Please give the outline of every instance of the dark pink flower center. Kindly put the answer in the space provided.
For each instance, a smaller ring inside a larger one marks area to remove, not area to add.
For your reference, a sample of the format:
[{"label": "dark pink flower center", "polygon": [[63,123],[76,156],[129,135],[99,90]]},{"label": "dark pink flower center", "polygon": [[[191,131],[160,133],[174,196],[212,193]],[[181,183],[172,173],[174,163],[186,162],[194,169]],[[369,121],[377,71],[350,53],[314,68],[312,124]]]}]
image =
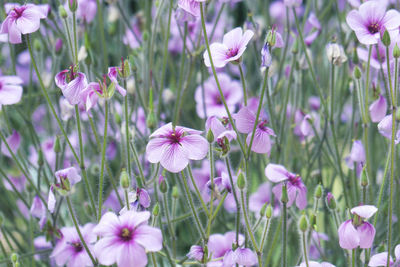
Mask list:
[{"label": "dark pink flower center", "polygon": [[73,246],[75,252],[78,253],[82,251],[83,249],[83,247],[81,243],[79,242],[74,242],[69,245]]},{"label": "dark pink flower center", "polygon": [[294,186],[299,186],[302,182],[301,177],[298,175],[290,175],[289,178],[289,182]]},{"label": "dark pink flower center", "polygon": [[167,137],[171,144],[179,144],[181,140],[182,134],[179,132],[173,131],[175,132],[173,132],[169,135]]},{"label": "dark pink flower center", "polygon": [[229,48],[227,52],[226,53],[227,56],[229,57],[233,57],[237,55],[239,50],[238,48]]},{"label": "dark pink flower center", "polygon": [[0,91],[1,91],[3,87],[3,83],[0,82]]},{"label": "dark pink flower center", "polygon": [[125,227],[120,231],[119,236],[123,241],[127,242],[131,240],[132,240],[133,236],[133,231],[129,228]]},{"label": "dark pink flower center", "polygon": [[27,7],[23,6],[21,7],[16,7],[13,9],[14,11],[13,17],[16,19],[20,18],[23,14],[23,13],[26,8]]},{"label": "dark pink flower center", "polygon": [[266,126],[268,123],[268,121],[267,120],[263,120],[259,122],[258,127],[260,130],[265,131],[266,131]]},{"label": "dark pink flower center", "polygon": [[379,32],[380,28],[380,24],[377,22],[373,23],[372,23],[367,27],[369,32],[372,34],[374,34],[378,32]]}]

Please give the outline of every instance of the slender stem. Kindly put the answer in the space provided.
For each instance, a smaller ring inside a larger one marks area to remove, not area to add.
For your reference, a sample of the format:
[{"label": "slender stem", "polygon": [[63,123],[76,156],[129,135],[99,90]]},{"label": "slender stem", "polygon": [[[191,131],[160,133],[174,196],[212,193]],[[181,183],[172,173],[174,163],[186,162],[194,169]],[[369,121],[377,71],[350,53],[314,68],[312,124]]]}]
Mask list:
[{"label": "slender stem", "polygon": [[240,206],[238,198],[236,192],[236,188],[234,183],[233,180],[230,164],[229,160],[226,156],[225,160],[229,178],[232,190],[232,194],[233,194],[236,206],[236,238],[235,240],[237,246],[238,244],[239,240],[239,236],[240,218]]},{"label": "slender stem", "polygon": [[244,105],[247,106],[247,92],[245,80],[244,74],[243,72],[242,65],[240,62],[238,65],[240,73],[241,80],[242,84],[243,93],[244,101]]},{"label": "slender stem", "polygon": [[107,140],[108,120],[109,113],[108,108],[108,101],[109,100],[105,99],[105,122],[104,129],[103,142],[101,158],[100,175],[99,185],[98,204],[98,214],[97,212],[98,217],[98,221],[100,221],[102,213],[102,206],[103,202],[102,198],[103,196],[104,176],[105,160],[105,156],[107,144]]},{"label": "slender stem", "polygon": [[77,126],[79,139],[80,159],[80,168],[83,176],[86,189],[89,196],[90,204],[91,202],[92,209],[96,217],[96,208],[94,199],[90,185],[88,179],[86,169],[84,163],[84,155],[83,144],[81,127],[81,123],[78,105],[75,105],[75,110]]},{"label": "slender stem", "polygon": [[[200,2],[201,21],[202,25],[203,32],[207,50],[214,78],[217,85],[218,90],[220,94],[221,100],[222,101],[228,116],[228,117],[233,129],[237,135],[238,136],[239,136],[236,126],[233,120],[232,116],[226,103],[225,97],[223,93],[217,76],[216,71],[211,54],[208,37],[206,29],[205,22],[203,6],[203,2]],[[237,141],[244,156],[246,155],[245,152],[246,152],[244,147],[239,138],[237,140]]]},{"label": "slender stem", "polygon": [[286,253],[287,241],[287,232],[286,234],[287,228],[287,205],[286,203],[282,203],[282,222],[283,220],[282,227],[282,254],[281,265],[282,267],[286,267],[287,265]]},{"label": "slender stem", "polygon": [[77,38],[76,21],[76,12],[73,12],[73,27],[74,41],[74,45],[75,51],[74,49],[75,53],[74,51],[75,59],[74,57],[75,61],[75,64],[79,63],[78,62],[78,43]]},{"label": "slender stem", "polygon": [[260,251],[262,251],[264,247],[265,241],[267,238],[269,231],[270,227],[270,223],[271,219],[269,218],[267,218],[264,228],[264,229],[261,242],[260,247],[259,246]]},{"label": "slender stem", "polygon": [[[125,97],[124,101],[125,107],[125,126],[126,144],[126,148],[127,164],[127,168],[129,176],[130,178],[131,176],[131,167],[130,148],[130,141],[129,122],[129,118],[128,113],[129,115],[128,106],[128,94],[126,94]],[[126,79],[124,79],[124,88],[126,88]]]},{"label": "slender stem", "polygon": [[209,237],[211,230],[212,219],[214,198],[214,165],[213,150],[212,143],[209,143],[209,152],[210,170],[210,174],[211,188],[210,199],[209,216],[209,220],[207,230],[207,238]]},{"label": "slender stem", "polygon": [[192,214],[194,218],[199,232],[203,240],[207,239],[205,234],[199,218],[196,211],[191,194],[184,172],[183,170],[181,173],[184,184],[184,188],[186,193],[187,199],[189,203],[192,213]]},{"label": "slender stem", "polygon": [[70,214],[73,221],[74,225],[79,237],[82,244],[85,250],[90,258],[92,262],[96,267],[97,263],[87,245],[80,230],[80,228],[74,213],[72,206],[71,201],[69,196],[66,196],[67,203],[69,211]]},{"label": "slender stem", "polygon": [[129,200],[128,189],[124,188],[124,193],[126,204],[126,205],[128,212],[130,209],[130,205]]},{"label": "slender stem", "polygon": [[74,51],[74,50],[71,38],[69,27],[67,19],[64,19],[64,22],[67,33],[67,40],[70,47],[70,50],[69,48],[71,55],[71,59],[73,62],[75,58]]},{"label": "slender stem", "polygon": [[307,267],[309,267],[309,265],[307,253],[306,235],[306,232],[302,232],[302,239],[303,253],[303,257]]},{"label": "slender stem", "polygon": [[143,187],[145,184],[145,179],[144,174],[142,168],[141,162],[140,162],[136,148],[133,142],[134,141],[130,142],[130,145],[133,152],[134,159],[140,174],[140,176],[136,176],[136,182],[138,187]]},{"label": "slender stem", "polygon": [[351,256],[352,260],[352,267],[355,267],[356,255],[355,256],[356,252],[356,249],[353,249],[352,252],[352,258]]},{"label": "slender stem", "polygon": [[365,110],[365,115],[368,122],[369,115],[368,117],[369,111],[368,109],[369,105],[369,86],[370,68],[370,64],[372,52],[372,45],[370,45],[369,48],[368,57],[366,74],[365,91],[365,102],[364,106]]},{"label": "slender stem", "polygon": [[204,211],[209,217],[209,213],[210,214],[204,201],[200,191],[197,185],[193,176],[193,175],[190,164],[189,163],[187,167],[189,174],[190,178],[193,186],[195,189],[197,195],[200,201]]},{"label": "slender stem", "polygon": [[97,16],[98,18],[98,25],[97,25],[100,36],[102,46],[103,56],[103,71],[105,72],[107,70],[108,64],[107,47],[105,39],[105,29],[103,19],[103,13],[102,9],[103,9],[102,3],[100,0],[96,0],[97,8],[98,12]]}]

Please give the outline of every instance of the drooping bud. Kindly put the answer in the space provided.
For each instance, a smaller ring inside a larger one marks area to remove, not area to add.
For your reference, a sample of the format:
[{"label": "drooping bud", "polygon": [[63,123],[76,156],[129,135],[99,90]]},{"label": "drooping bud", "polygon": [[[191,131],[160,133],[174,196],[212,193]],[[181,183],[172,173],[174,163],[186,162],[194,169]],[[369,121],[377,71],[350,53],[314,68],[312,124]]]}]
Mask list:
[{"label": "drooping bud", "polygon": [[382,38],[382,42],[386,47],[390,46],[391,42],[390,36],[387,30],[385,30],[385,32],[383,34]]},{"label": "drooping bud", "polygon": [[304,213],[300,218],[299,223],[299,227],[300,231],[305,232],[307,231],[308,225],[307,219]]},{"label": "drooping bud", "polygon": [[331,192],[329,192],[326,197],[326,203],[329,209],[330,208],[331,210],[335,210],[336,208],[336,201],[334,197]]},{"label": "drooping bud", "polygon": [[155,216],[158,216],[159,214],[160,207],[158,201],[153,208],[152,214]]},{"label": "drooping bud", "polygon": [[237,187],[241,190],[245,189],[246,183],[245,179],[244,174],[243,172],[240,172],[237,179]]},{"label": "drooping bud", "polygon": [[287,187],[286,182],[284,185],[283,183],[282,189],[281,202],[284,203],[288,203],[288,198]]},{"label": "drooping bud", "polygon": [[158,180],[160,191],[160,192],[165,193],[168,191],[168,186],[166,181],[163,175],[160,175],[159,178],[159,182]]},{"label": "drooping bud", "polygon": [[268,204],[269,203],[264,203],[261,209],[260,210],[259,215],[260,213],[260,217],[261,217],[265,216],[266,208]]},{"label": "drooping bud", "polygon": [[319,184],[316,189],[314,194],[315,198],[320,199],[322,196],[322,191],[323,189],[321,184]]},{"label": "drooping bud", "polygon": [[120,186],[124,189],[129,189],[130,187],[130,180],[129,175],[126,170],[127,169],[122,169],[120,176]]},{"label": "drooping bud", "polygon": [[65,19],[69,16],[68,15],[64,7],[65,6],[60,5],[58,9],[60,17],[63,19]]}]

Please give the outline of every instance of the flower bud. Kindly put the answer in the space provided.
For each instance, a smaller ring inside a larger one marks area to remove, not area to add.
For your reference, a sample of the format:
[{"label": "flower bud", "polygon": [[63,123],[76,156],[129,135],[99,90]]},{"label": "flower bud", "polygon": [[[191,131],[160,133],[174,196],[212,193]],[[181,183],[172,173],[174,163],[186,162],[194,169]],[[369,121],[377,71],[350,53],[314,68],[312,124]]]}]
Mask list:
[{"label": "flower bud", "polygon": [[366,166],[366,164],[363,168],[361,175],[361,186],[363,187],[367,187],[369,183],[369,180]]},{"label": "flower bud", "polygon": [[245,188],[246,184],[245,178],[243,172],[240,172],[237,179],[237,185],[240,190],[243,190]]},{"label": "flower bud", "polygon": [[296,39],[292,47],[291,53],[292,52],[293,54],[297,54],[299,50],[299,44],[297,39]]},{"label": "flower bud", "polygon": [[299,223],[299,227],[300,231],[305,232],[307,231],[308,225],[307,219],[305,215],[303,214],[300,218]]},{"label": "flower bud", "polygon": [[393,57],[395,58],[399,58],[400,56],[400,50],[397,44],[398,43],[396,43],[393,49]]},{"label": "flower bud", "polygon": [[270,219],[272,216],[272,208],[271,204],[269,204],[266,209],[266,214],[265,214],[267,219]]},{"label": "flower bud", "polygon": [[155,127],[157,123],[156,117],[153,110],[151,110],[148,115],[146,122],[147,126],[150,130],[153,130]]},{"label": "flower bud", "polygon": [[316,215],[315,214],[311,214],[310,217],[309,221],[310,219],[310,225],[312,228],[316,227]]},{"label": "flower bud", "polygon": [[282,189],[281,202],[283,203],[287,203],[288,201],[287,185],[285,184],[283,184]]},{"label": "flower bud", "polygon": [[387,30],[386,29],[382,37],[382,42],[386,47],[390,46],[391,41],[390,36]]},{"label": "flower bud", "polygon": [[168,186],[166,181],[163,175],[160,175],[159,178],[159,182],[158,180],[160,191],[160,192],[165,193],[168,191]]},{"label": "flower bud", "polygon": [[143,30],[142,37],[143,41],[145,41],[146,42],[149,38],[149,33],[146,29],[144,32]]},{"label": "flower bud", "polygon": [[330,208],[331,210],[335,210],[336,208],[336,201],[334,197],[331,192],[329,192],[326,197],[326,203],[329,209]]},{"label": "flower bud", "polygon": [[122,120],[121,115],[119,113],[115,112],[114,115],[114,117],[116,124],[119,124],[117,125],[121,124]]},{"label": "flower bud", "polygon": [[176,199],[180,198],[179,197],[179,191],[177,187],[178,186],[174,186],[172,189],[172,197]]},{"label": "flower bud", "polygon": [[57,136],[56,137],[53,148],[54,152],[57,153],[61,152],[61,149],[60,138],[61,137]]},{"label": "flower bud", "polygon": [[12,253],[10,257],[11,260],[14,265],[16,262],[17,264],[18,260],[19,257],[17,253]]},{"label": "flower bud", "polygon": [[320,199],[322,196],[322,189],[323,189],[321,184],[319,184],[316,189],[314,194],[315,198]]},{"label": "flower bud", "polygon": [[261,218],[262,217],[265,216],[266,208],[268,204],[269,203],[264,203],[261,209],[260,210],[259,214]]},{"label": "flower bud", "polygon": [[77,0],[68,0],[69,8],[71,12],[75,12],[77,10],[78,4]]},{"label": "flower bud", "polygon": [[160,207],[158,201],[153,208],[152,214],[155,216],[158,216],[159,214]]},{"label": "flower bud", "polygon": [[270,47],[268,43],[269,42],[266,42],[263,47],[261,51],[261,67],[267,67],[267,68],[271,66],[272,60],[272,56],[270,51]]},{"label": "flower bud", "polygon": [[60,17],[63,19],[65,19],[69,16],[68,15],[65,9],[61,4],[58,9]]},{"label": "flower bud", "polygon": [[55,52],[58,56],[61,53],[63,45],[63,42],[61,38],[58,38],[55,43]]},{"label": "flower bud", "polygon": [[130,187],[130,179],[128,174],[126,170],[124,169],[122,169],[120,176],[120,186],[125,189],[129,189]]},{"label": "flower bud", "polygon": [[265,43],[269,45],[267,46],[274,47],[276,43],[276,32],[273,28],[272,30],[270,30],[267,34]]},{"label": "flower bud", "polygon": [[357,65],[354,69],[353,74],[356,79],[360,79],[361,77],[361,72],[359,68],[358,67]]},{"label": "flower bud", "polygon": [[211,143],[214,141],[214,135],[211,129],[209,129],[207,133],[207,136],[206,137],[208,142]]}]

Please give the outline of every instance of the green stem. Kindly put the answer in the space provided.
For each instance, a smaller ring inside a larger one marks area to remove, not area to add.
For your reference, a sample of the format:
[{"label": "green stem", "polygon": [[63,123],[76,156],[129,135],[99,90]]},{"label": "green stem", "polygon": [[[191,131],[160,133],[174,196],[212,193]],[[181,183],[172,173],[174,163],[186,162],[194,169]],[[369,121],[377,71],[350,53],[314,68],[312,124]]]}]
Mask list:
[{"label": "green stem", "polygon": [[129,200],[128,189],[124,188],[124,193],[126,204],[126,205],[128,212],[130,209],[130,205]]},{"label": "green stem", "polygon": [[103,71],[106,72],[108,66],[107,47],[105,39],[105,26],[103,20],[103,16],[102,7],[103,9],[102,2],[99,1],[101,0],[96,0],[96,1],[98,12],[97,17],[98,15],[98,25],[97,25],[100,36],[102,46],[103,56]]},{"label": "green stem", "polygon": [[309,265],[307,253],[306,235],[306,233],[304,232],[302,232],[302,238],[303,254],[304,260],[306,264],[307,267],[309,267]]},{"label": "green stem", "polygon": [[130,145],[133,152],[134,159],[140,174],[140,176],[136,176],[136,179],[137,187],[141,187],[140,188],[144,187],[145,183],[145,179],[144,174],[142,168],[142,166],[140,162],[136,148],[133,142],[134,141],[130,142]]},{"label": "green stem", "polygon": [[76,21],[76,12],[73,12],[73,27],[74,41],[75,53],[74,51],[75,57],[75,64],[78,64],[78,43],[77,38]]},{"label": "green stem", "polygon": [[211,231],[211,228],[212,220],[214,197],[214,165],[213,150],[212,143],[209,143],[209,154],[210,168],[210,172],[211,190],[210,202],[209,215],[209,220],[207,230],[207,240],[209,236]]},{"label": "green stem", "polygon": [[287,243],[287,232],[286,234],[287,228],[287,205],[286,203],[282,203],[282,222],[283,220],[282,227],[282,253],[281,266],[283,267],[287,267],[286,251]]},{"label": "green stem", "polygon": [[107,142],[108,119],[109,114],[108,107],[108,101],[109,100],[105,99],[105,122],[104,129],[103,142],[101,158],[101,164],[100,169],[101,167],[100,174],[99,186],[98,203],[98,214],[97,212],[98,217],[98,221],[100,221],[102,213],[102,206],[103,202],[102,198],[103,196],[104,176],[105,161],[105,157]]},{"label": "green stem", "polygon": [[92,262],[96,267],[97,263],[87,245],[80,230],[80,228],[74,213],[72,206],[71,201],[69,196],[66,196],[67,203],[69,211],[70,214],[73,221],[74,225],[79,237],[81,242],[84,247],[85,250],[89,256]]},{"label": "green stem", "polygon": [[[125,106],[125,126],[126,144],[126,150],[127,162],[127,166],[129,177],[131,177],[131,167],[130,148],[130,141],[129,122],[129,118],[128,113],[129,115],[128,108],[128,92],[125,96],[124,102]],[[124,79],[124,88],[126,88],[126,79]]]},{"label": "green stem", "polygon": [[225,160],[229,178],[232,190],[232,194],[233,194],[236,206],[236,237],[235,241],[237,246],[238,246],[239,238],[240,218],[240,206],[238,198],[236,192],[236,187],[233,181],[233,179],[230,164],[228,157],[226,157]]},{"label": "green stem", "polygon": [[247,91],[246,86],[245,79],[241,63],[238,64],[239,68],[240,74],[242,85],[244,101],[244,105],[247,106]]},{"label": "green stem", "polygon": [[250,225],[247,213],[247,209],[245,203],[245,199],[244,192],[242,189],[240,193],[241,197],[241,201],[243,213],[247,230],[249,234],[254,248],[258,255],[259,250],[253,233]]},{"label": "green stem", "polygon": [[265,241],[268,235],[270,227],[270,223],[271,219],[269,218],[267,218],[264,228],[263,234],[260,246],[260,251],[262,251],[264,249]]},{"label": "green stem", "polygon": [[193,186],[195,189],[197,195],[200,201],[204,211],[207,215],[208,217],[211,214],[208,210],[206,205],[201,194],[200,190],[199,190],[194,178],[193,175],[190,164],[189,163],[187,167],[189,174],[190,178]]}]

